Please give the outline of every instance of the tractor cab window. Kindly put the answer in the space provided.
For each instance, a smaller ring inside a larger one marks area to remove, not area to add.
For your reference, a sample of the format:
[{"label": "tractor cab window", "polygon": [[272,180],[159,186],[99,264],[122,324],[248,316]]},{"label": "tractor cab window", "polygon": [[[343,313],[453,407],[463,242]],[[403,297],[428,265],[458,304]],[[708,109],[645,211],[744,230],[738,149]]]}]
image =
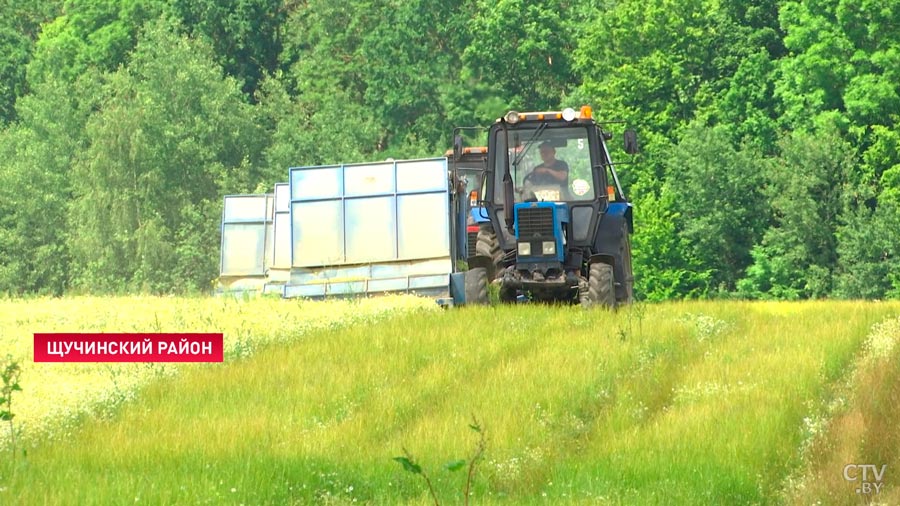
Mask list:
[{"label": "tractor cab window", "polygon": [[475,207],[479,206],[478,202],[484,197],[484,190],[485,182],[483,165],[477,169],[471,168],[458,168],[458,176],[460,183],[465,185],[464,189],[460,186],[459,191],[464,193],[471,207]]},{"label": "tractor cab window", "polygon": [[465,192],[466,194],[470,194],[474,191],[478,192],[479,196],[483,194],[483,174],[484,172],[483,167],[473,168],[464,168],[460,167],[458,170],[459,178],[464,181],[466,185]]},{"label": "tractor cab window", "polygon": [[543,201],[587,201],[595,199],[595,191],[587,129],[583,127],[550,128],[545,125],[511,128],[505,133],[501,130],[497,130],[495,157],[495,203],[503,203],[503,189],[504,166],[508,154],[509,172],[514,184],[514,202]]}]

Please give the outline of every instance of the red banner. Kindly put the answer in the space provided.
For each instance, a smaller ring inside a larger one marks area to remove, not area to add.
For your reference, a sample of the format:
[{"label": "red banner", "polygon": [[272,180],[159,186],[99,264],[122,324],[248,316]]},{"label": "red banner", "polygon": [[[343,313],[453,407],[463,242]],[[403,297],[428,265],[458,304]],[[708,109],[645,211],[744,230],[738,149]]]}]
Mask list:
[{"label": "red banner", "polygon": [[219,333],[34,333],[34,362],[223,362],[223,334]]}]

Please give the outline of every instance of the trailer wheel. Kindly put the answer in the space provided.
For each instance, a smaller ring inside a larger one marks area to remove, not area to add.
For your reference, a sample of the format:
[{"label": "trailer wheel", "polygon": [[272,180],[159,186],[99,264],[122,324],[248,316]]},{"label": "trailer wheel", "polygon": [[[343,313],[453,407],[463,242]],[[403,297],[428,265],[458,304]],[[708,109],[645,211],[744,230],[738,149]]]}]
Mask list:
[{"label": "trailer wheel", "polygon": [[489,303],[488,290],[487,270],[483,268],[475,268],[465,272],[465,302],[467,305],[472,304],[485,305]]},{"label": "trailer wheel", "polygon": [[491,258],[494,266],[494,277],[500,272],[501,263],[504,254],[500,246],[499,240],[490,223],[483,223],[480,226],[477,238],[475,251],[476,255]]},{"label": "trailer wheel", "polygon": [[591,264],[589,272],[587,297],[582,297],[582,303],[586,306],[601,306],[611,309],[615,308],[616,301],[613,269],[611,265],[599,262]]}]

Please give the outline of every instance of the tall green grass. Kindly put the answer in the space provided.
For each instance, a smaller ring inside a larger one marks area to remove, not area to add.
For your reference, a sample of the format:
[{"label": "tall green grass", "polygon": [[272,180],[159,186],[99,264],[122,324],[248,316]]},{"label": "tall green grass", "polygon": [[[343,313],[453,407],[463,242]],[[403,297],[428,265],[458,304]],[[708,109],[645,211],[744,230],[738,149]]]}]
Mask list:
[{"label": "tall green grass", "polygon": [[375,324],[309,332],[301,342],[269,345],[248,359],[190,369],[174,378],[150,384],[111,418],[87,422],[68,439],[39,446],[24,460],[2,464],[0,502],[39,504],[432,504],[424,485],[392,460],[405,446],[430,471],[438,496],[448,504],[461,503],[464,477],[441,470],[442,463],[469,455],[474,442],[468,424],[474,413],[488,430],[488,449],[477,471],[474,504],[765,504],[784,501],[786,478],[805,465],[801,450],[811,439],[803,419],[822,411],[851,372],[872,325],[900,312],[898,304],[837,302],[777,303],[697,302],[639,306],[614,312],[538,305],[413,312]]}]

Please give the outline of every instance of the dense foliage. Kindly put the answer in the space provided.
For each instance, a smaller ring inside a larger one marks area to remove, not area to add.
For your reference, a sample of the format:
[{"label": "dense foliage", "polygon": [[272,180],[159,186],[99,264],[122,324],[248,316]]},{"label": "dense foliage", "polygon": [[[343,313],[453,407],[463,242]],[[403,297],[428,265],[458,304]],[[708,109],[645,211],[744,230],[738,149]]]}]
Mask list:
[{"label": "dense foliage", "polygon": [[453,126],[484,125],[510,108],[540,110],[591,103],[603,118],[625,120],[640,130],[643,152],[636,163],[621,167],[626,188],[636,205],[635,266],[639,296],[650,299],[714,296],[761,298],[900,297],[900,83],[900,4],[861,0],[623,0],[616,2],[545,0],[413,0],[223,0],[28,0],[0,6],[0,293],[62,293],[66,291],[194,291],[207,289],[215,276],[222,195],[264,189],[285,178],[286,166],[394,157],[436,156],[448,147]]}]

